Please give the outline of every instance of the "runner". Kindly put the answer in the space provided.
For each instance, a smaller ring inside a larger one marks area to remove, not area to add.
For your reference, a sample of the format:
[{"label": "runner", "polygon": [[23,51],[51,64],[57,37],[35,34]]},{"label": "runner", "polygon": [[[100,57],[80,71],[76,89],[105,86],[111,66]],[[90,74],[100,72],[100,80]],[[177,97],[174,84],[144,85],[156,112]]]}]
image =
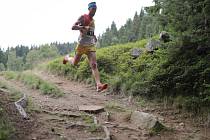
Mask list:
[{"label": "runner", "polygon": [[96,49],[95,45],[97,41],[97,39],[94,33],[95,27],[94,20],[93,18],[95,14],[97,9],[96,2],[92,2],[88,4],[88,7],[89,13],[81,16],[79,18],[72,27],[72,30],[78,30],[80,31],[80,35],[78,40],[78,44],[76,48],[76,53],[74,57],[69,57],[69,55],[66,55],[63,60],[63,64],[67,64],[67,62],[68,62],[73,65],[77,65],[79,62],[83,54],[87,55],[90,67],[91,67],[92,73],[94,77],[96,84],[97,91],[100,92],[108,88],[108,85],[106,84],[102,84],[100,80],[100,77],[97,65],[96,56]]}]

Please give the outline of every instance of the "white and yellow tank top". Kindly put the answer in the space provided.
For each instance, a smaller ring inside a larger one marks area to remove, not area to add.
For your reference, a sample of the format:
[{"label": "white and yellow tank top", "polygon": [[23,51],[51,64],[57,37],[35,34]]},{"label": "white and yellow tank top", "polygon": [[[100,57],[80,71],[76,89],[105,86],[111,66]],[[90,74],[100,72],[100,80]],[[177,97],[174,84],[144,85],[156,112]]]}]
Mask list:
[{"label": "white and yellow tank top", "polygon": [[80,32],[80,35],[78,39],[78,43],[83,46],[89,46],[97,44],[96,43],[94,35],[95,28],[95,24],[93,19],[89,24],[88,26],[90,27],[88,31],[85,33]]}]

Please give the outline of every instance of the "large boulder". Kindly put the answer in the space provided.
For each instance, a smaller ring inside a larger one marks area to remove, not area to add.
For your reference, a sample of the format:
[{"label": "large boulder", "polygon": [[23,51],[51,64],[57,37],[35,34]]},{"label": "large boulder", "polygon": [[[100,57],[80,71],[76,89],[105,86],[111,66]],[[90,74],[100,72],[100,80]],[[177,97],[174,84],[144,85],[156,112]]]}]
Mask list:
[{"label": "large boulder", "polygon": [[149,41],[146,45],[145,47],[147,52],[151,52],[152,53],[160,47],[160,41],[153,39],[149,40]]},{"label": "large boulder", "polygon": [[155,129],[160,126],[163,127],[163,125],[158,121],[158,117],[155,116],[151,114],[143,112],[136,111],[132,113],[131,116],[131,123],[135,124],[138,127],[142,129]]}]

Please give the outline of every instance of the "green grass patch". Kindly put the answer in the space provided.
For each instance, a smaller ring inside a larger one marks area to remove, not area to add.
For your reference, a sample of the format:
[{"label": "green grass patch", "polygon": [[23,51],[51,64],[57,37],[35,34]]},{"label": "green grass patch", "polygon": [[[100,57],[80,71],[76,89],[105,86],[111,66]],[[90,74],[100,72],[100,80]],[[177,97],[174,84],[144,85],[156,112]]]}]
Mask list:
[{"label": "green grass patch", "polygon": [[32,112],[40,113],[40,108],[34,104],[31,97],[27,97],[27,105],[26,112],[29,113],[34,113]]},{"label": "green grass patch", "polygon": [[49,95],[56,98],[58,97],[62,97],[64,94],[57,86],[52,83],[45,81],[36,75],[28,71],[20,73],[8,71],[9,72],[3,72],[2,75],[7,79],[14,80],[18,80],[22,82],[27,86],[32,89],[36,89],[41,91],[41,93],[45,95]]},{"label": "green grass patch", "polygon": [[113,102],[109,102],[105,105],[105,109],[110,111],[121,112],[125,112],[129,110],[125,108],[124,108],[118,104]]},{"label": "green grass patch", "polygon": [[5,83],[1,81],[0,82],[0,88],[5,89],[7,89],[7,87]]},{"label": "green grass patch", "polygon": [[[4,109],[2,101],[0,99],[0,140],[8,140],[10,136],[10,134],[14,132],[15,129],[14,128],[10,122],[10,120],[9,120],[5,109]],[[5,81],[0,81],[0,88],[1,88],[6,91],[8,91],[9,96],[12,101],[16,101],[20,96],[20,93],[14,89],[11,89],[11,87],[9,87]]]},{"label": "green grass patch", "polygon": [[36,75],[30,72],[23,72],[20,76],[20,78],[19,78],[22,82],[28,86],[33,89],[37,89],[41,91],[41,93],[45,95],[49,95],[53,97],[60,97],[64,95],[64,93],[55,85],[51,83],[45,81]]},{"label": "green grass patch", "polygon": [[93,117],[90,116],[85,114],[82,114],[81,117],[83,121],[87,124],[93,124],[94,122]]},{"label": "green grass patch", "polygon": [[102,125],[91,124],[91,125],[88,130],[88,131],[92,133],[97,132],[101,132],[103,130],[101,126]]},{"label": "green grass patch", "polygon": [[10,98],[12,101],[16,101],[22,97],[22,96],[21,92],[11,86],[6,82],[8,81],[3,81],[5,80],[1,81],[0,82],[0,88],[4,89],[8,94]]},{"label": "green grass patch", "polygon": [[7,115],[6,117],[5,111],[2,107],[0,103],[0,140],[8,140],[10,136],[11,133],[14,132],[14,127],[10,124],[10,120],[9,122]]},{"label": "green grass patch", "polygon": [[147,106],[147,102],[146,99],[145,99],[141,97],[136,97],[136,102],[138,106],[142,107],[146,107]]},{"label": "green grass patch", "polygon": [[85,113],[81,115],[82,122],[83,121],[87,124],[91,126],[88,127],[88,131],[92,133],[97,132],[103,131],[102,130],[102,129],[101,125],[98,125],[94,123],[94,120],[92,116],[88,115],[86,115]]},{"label": "green grass patch", "polygon": [[33,89],[40,89],[40,87],[42,80],[37,76],[31,73],[21,73],[20,77],[16,80],[18,80],[22,81],[24,84]]},{"label": "green grass patch", "polygon": [[0,75],[4,76],[5,78],[9,80],[13,79],[17,79],[17,78],[19,74],[19,72],[7,71],[3,71],[5,72],[1,72]]}]

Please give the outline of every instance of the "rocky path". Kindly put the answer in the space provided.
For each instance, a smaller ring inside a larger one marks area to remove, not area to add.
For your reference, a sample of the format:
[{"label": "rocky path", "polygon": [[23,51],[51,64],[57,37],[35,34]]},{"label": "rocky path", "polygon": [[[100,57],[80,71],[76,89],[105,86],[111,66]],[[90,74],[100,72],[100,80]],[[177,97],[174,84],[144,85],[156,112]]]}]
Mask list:
[{"label": "rocky path", "polygon": [[[100,139],[127,140],[159,140],[163,139],[178,140],[187,139],[210,140],[210,131],[199,126],[199,127],[192,126],[192,122],[180,120],[179,115],[170,110],[164,110],[159,107],[151,108],[145,107],[141,107],[131,103],[127,97],[105,93],[97,93],[94,87],[81,83],[70,81],[64,78],[49,74],[45,72],[34,71],[34,74],[49,82],[56,84],[65,94],[63,97],[57,98],[52,98],[46,95],[42,95],[39,91],[30,89],[18,81],[6,81],[7,83],[23,93],[25,93],[37,108],[35,112],[30,118],[35,118],[33,122],[33,127],[29,128],[32,130],[30,135],[26,136],[25,139],[30,140],[85,140],[90,139],[95,140]],[[136,125],[131,123],[129,119],[132,111],[135,110],[144,111],[155,114],[162,119],[164,123],[172,129],[162,134],[151,136],[150,131],[138,128]],[[94,112],[87,112],[79,111],[79,106],[88,106],[91,105],[104,107],[104,111]],[[0,80],[5,80],[2,76]]]}]

